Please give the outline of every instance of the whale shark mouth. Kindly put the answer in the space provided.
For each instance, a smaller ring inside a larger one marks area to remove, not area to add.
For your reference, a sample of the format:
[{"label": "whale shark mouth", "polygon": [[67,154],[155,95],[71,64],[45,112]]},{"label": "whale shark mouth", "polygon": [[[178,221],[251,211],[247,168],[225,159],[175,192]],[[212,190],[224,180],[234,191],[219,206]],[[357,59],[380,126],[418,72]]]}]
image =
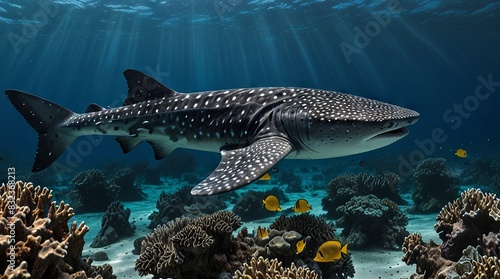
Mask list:
[{"label": "whale shark mouth", "polygon": [[409,134],[409,129],[406,127],[403,127],[399,128],[387,131],[384,132],[376,135],[368,139],[367,140],[367,141],[384,139],[397,138],[403,137]]}]

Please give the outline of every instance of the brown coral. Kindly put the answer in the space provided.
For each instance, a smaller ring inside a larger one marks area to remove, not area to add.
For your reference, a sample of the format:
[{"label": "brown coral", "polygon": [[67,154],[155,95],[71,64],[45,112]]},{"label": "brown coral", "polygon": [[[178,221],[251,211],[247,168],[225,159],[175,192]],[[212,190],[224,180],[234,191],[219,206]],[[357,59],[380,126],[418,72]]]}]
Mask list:
[{"label": "brown coral", "polygon": [[306,268],[301,267],[297,268],[293,262],[290,268],[283,268],[282,263],[275,259],[270,260],[259,257],[258,259],[252,258],[250,265],[245,263],[242,271],[236,271],[233,278],[236,279],[264,279],[268,278],[279,279],[317,279],[319,275],[315,272]]},{"label": "brown coral", "polygon": [[170,277],[175,278],[201,278],[214,276],[222,271],[234,272],[239,265],[231,262],[242,258],[234,257],[238,252],[237,248],[245,246],[238,245],[237,240],[230,235],[241,225],[241,219],[233,213],[228,211],[221,211],[213,214],[192,219],[184,217],[178,218],[156,228],[154,233],[148,235],[142,242],[141,254],[136,262],[135,268],[141,276],[151,274],[156,278]]},{"label": "brown coral", "polygon": [[408,265],[417,264],[417,274],[423,274],[425,279],[426,278],[446,279],[446,275],[443,274],[446,269],[454,264],[454,262],[446,259],[441,256],[441,251],[438,245],[432,242],[428,244],[424,243],[420,234],[416,233],[413,233],[405,238],[402,249],[404,253],[402,260]]},{"label": "brown coral", "polygon": [[[3,184],[0,188],[0,252],[8,255],[9,261],[0,261],[0,270],[6,272],[0,278],[64,278],[83,270],[85,265],[81,260],[81,253],[84,242],[83,237],[89,228],[82,223],[78,228],[75,221],[69,230],[67,222],[74,214],[70,206],[61,202],[58,208],[55,202],[51,202],[52,192],[46,188],[34,187],[32,183],[23,183],[19,181],[14,184]],[[91,278],[84,272],[85,277],[78,278]],[[108,278],[116,278],[110,274]]]},{"label": "brown coral", "polygon": [[477,261],[472,261],[472,271],[467,273],[463,275],[460,279],[500,279],[500,262],[498,258],[494,257],[483,256]]}]

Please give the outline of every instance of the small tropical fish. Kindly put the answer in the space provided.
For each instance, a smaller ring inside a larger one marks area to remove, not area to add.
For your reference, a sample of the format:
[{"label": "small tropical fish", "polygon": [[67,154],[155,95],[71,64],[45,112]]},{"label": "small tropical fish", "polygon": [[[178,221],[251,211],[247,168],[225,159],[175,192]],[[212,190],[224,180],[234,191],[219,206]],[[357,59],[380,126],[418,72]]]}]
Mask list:
[{"label": "small tropical fish", "polygon": [[262,239],[268,236],[269,234],[268,230],[265,228],[263,228],[259,226],[257,230],[257,235],[259,239]]},{"label": "small tropical fish", "polygon": [[300,253],[304,250],[306,243],[305,239],[301,239],[303,240],[298,241],[296,245],[296,254],[299,254]]},{"label": "small tropical fish", "polygon": [[340,242],[339,241],[335,241],[331,240],[333,241],[327,241],[320,246],[314,259],[314,261],[319,262],[332,262],[341,259],[341,255],[343,254],[347,254],[348,253],[347,248],[347,243],[342,247]]},{"label": "small tropical fish", "polygon": [[293,208],[296,213],[304,213],[310,210],[312,210],[312,206],[308,204],[307,200],[303,199],[299,199],[295,204],[294,208]]},{"label": "small tropical fish", "polygon": [[279,201],[277,197],[273,195],[269,195],[266,199],[262,201],[266,209],[270,211],[282,211]]},{"label": "small tropical fish", "polygon": [[455,153],[455,155],[461,158],[466,158],[467,156],[467,151],[463,149],[458,149]]},{"label": "small tropical fish", "polygon": [[365,165],[365,161],[363,160],[362,160],[358,163],[360,167],[363,167]]},{"label": "small tropical fish", "polygon": [[271,179],[271,177],[268,171],[267,173],[266,173],[261,177],[258,179],[261,180],[266,181]]},{"label": "small tropical fish", "polygon": [[275,167],[271,169],[271,172],[274,173],[278,173],[279,171],[280,170],[276,167]]}]

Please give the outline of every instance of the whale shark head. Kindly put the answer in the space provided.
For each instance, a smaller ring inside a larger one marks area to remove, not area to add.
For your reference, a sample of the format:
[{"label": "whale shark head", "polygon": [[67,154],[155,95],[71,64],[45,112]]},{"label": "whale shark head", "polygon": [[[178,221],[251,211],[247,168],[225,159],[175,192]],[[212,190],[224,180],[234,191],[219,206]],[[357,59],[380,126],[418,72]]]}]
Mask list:
[{"label": "whale shark head", "polygon": [[291,142],[300,147],[296,153],[296,158],[316,159],[338,157],[365,152],[383,147],[401,139],[409,133],[407,126],[417,123],[419,113],[409,109],[370,99],[342,93],[313,90],[293,105],[283,109],[279,120],[283,123]]}]

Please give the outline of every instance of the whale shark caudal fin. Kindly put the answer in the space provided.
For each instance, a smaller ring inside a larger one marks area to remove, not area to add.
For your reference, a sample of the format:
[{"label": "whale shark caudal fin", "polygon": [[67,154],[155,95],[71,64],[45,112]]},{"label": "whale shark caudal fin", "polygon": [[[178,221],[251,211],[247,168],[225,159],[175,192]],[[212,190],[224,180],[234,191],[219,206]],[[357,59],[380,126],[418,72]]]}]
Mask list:
[{"label": "whale shark caudal fin", "polygon": [[211,175],[194,187],[191,191],[191,195],[211,195],[218,194],[243,187],[258,179],[266,173],[277,163],[289,154],[292,150],[292,144],[284,138],[274,136],[260,139],[248,146],[237,149],[221,151],[222,158],[220,163]]},{"label": "whale shark caudal fin", "polygon": [[61,106],[49,101],[24,92],[13,90],[6,90],[5,93],[15,107],[25,119],[38,133],[38,144],[32,171],[35,172],[45,169],[57,159],[74,140],[77,136],[64,132],[60,130],[61,125],[69,118],[75,114],[75,113]]}]

